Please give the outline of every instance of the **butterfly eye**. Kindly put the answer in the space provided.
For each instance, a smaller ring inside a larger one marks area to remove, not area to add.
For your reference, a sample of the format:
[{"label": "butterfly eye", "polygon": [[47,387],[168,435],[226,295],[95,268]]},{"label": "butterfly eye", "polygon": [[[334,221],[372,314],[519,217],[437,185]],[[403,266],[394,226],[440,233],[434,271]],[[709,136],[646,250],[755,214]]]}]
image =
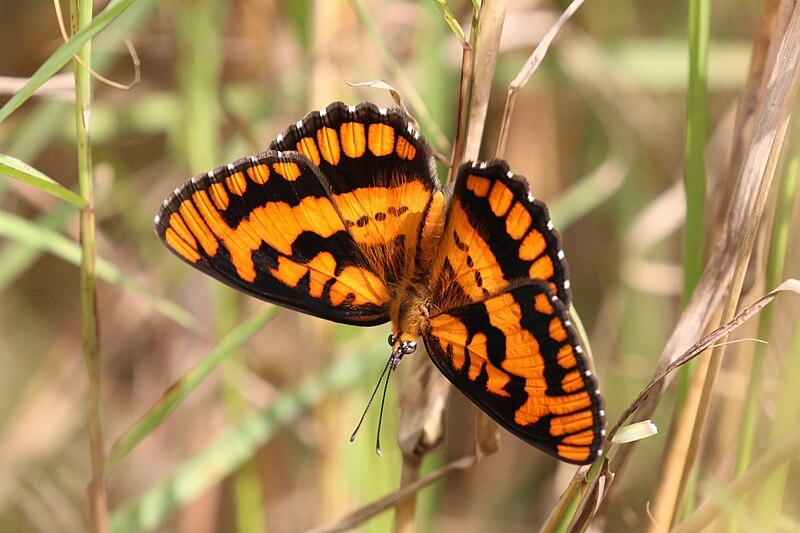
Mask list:
[{"label": "butterfly eye", "polygon": [[416,349],[418,344],[414,341],[409,341],[405,343],[404,344],[402,348],[404,353],[405,354],[409,354],[413,353]]},{"label": "butterfly eye", "polygon": [[395,339],[394,335],[390,333],[388,337],[388,343],[391,347],[392,346],[395,344]]}]

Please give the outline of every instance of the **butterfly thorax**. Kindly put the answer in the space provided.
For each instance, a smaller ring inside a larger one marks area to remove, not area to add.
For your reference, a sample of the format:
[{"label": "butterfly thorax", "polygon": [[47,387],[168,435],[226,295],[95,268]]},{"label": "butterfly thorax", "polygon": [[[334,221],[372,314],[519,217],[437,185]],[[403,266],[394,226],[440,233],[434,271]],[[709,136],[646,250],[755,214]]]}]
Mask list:
[{"label": "butterfly thorax", "polygon": [[394,350],[413,341],[414,343],[420,337],[423,327],[429,316],[430,296],[424,286],[409,280],[398,289],[397,297],[392,303],[390,311],[393,329],[392,338],[394,342],[390,343]]},{"label": "butterfly thorax", "polygon": [[390,309],[393,332],[389,339],[392,350],[393,366],[397,365],[403,356],[416,350],[416,341],[420,337],[429,318],[433,295],[429,287],[430,267],[440,242],[445,220],[445,197],[441,191],[434,191],[424,212],[417,239],[415,257],[408,264],[408,270],[394,292]]}]

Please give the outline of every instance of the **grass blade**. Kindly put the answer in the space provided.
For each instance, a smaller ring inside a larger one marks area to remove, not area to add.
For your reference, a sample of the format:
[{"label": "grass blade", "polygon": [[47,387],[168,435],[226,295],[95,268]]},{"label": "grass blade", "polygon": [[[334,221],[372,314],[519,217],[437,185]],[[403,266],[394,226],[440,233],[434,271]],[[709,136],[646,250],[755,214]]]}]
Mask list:
[{"label": "grass blade", "polygon": [[109,472],[142,440],[172,412],[188,394],[196,388],[216,367],[260,329],[272,320],[279,312],[280,308],[273,306],[269,306],[250,318],[228,334],[207,356],[168,389],[164,396],[121,437],[115,443],[108,455],[107,468]]},{"label": "grass blade", "polygon": [[[41,251],[46,251],[76,266],[80,264],[80,248],[77,243],[52,229],[4,211],[0,211],[0,235],[15,241],[24,246]],[[153,293],[131,278],[122,273],[116,266],[102,258],[98,258],[96,272],[98,278],[139,295],[151,302],[159,313],[189,329],[196,329],[196,322],[192,314],[172,302]]]},{"label": "grass blade", "polygon": [[0,172],[18,180],[33,186],[56,197],[64,200],[79,208],[86,206],[86,200],[76,193],[64,187],[54,180],[40,171],[13,157],[4,154],[0,154]]},{"label": "grass blade", "polygon": [[294,390],[280,395],[270,407],[246,418],[224,431],[203,450],[183,463],[168,477],[153,485],[133,501],[117,509],[111,516],[111,530],[115,533],[123,533],[153,530],[161,525],[170,514],[219,482],[246,461],[283,426],[295,419],[309,407],[323,399],[326,395],[347,388],[358,381],[384,361],[378,355],[385,352],[382,345],[379,352],[377,347],[358,358],[342,358],[329,365],[323,373],[307,381]]}]

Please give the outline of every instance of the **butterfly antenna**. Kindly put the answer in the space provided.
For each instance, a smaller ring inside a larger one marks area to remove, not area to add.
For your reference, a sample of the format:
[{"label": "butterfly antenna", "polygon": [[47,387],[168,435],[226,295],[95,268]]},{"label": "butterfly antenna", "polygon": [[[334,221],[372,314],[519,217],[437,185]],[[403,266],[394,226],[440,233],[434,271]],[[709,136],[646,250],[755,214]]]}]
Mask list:
[{"label": "butterfly antenna", "polygon": [[[376,452],[378,456],[382,456],[382,453],[380,443],[380,436],[382,424],[382,420],[387,392],[390,378],[392,374],[392,370],[396,367],[392,365],[388,372],[384,386],[380,408],[379,413],[379,417],[377,433],[376,438]],[[393,358],[390,358],[390,364],[393,360]]]},{"label": "butterfly antenna", "polygon": [[[358,432],[360,429],[368,411],[379,389],[380,385],[390,366],[392,359],[390,357],[380,375],[377,383],[363,412],[357,425],[350,438],[350,442],[354,441]],[[382,411],[382,406],[381,407],[381,413]],[[388,384],[388,377],[387,382]],[[385,390],[384,395],[385,397]]]}]

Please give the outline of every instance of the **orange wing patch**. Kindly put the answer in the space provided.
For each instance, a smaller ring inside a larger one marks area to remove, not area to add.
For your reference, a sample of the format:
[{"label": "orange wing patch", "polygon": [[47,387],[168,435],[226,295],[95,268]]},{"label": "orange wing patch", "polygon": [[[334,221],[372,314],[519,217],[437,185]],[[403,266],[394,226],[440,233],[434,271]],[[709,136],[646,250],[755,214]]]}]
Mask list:
[{"label": "orange wing patch", "polygon": [[449,210],[445,227],[432,268],[431,281],[437,284],[434,292],[443,296],[441,305],[445,308],[456,307],[465,303],[479,301],[506,288],[508,284],[501,267],[488,242],[471,224],[458,199],[453,199]]},{"label": "orange wing patch", "polygon": [[386,156],[391,154],[395,149],[395,129],[385,124],[370,124],[368,136],[369,140],[369,148],[373,155],[378,156]]},{"label": "orange wing patch", "polygon": [[243,196],[246,192],[247,182],[242,172],[235,172],[226,178],[225,184],[229,192],[238,196]]},{"label": "orange wing patch", "polygon": [[401,159],[408,160],[413,160],[416,156],[416,147],[403,137],[397,138],[396,153]]},{"label": "orange wing patch", "polygon": [[420,182],[410,181],[391,188],[378,187],[362,188],[346,193],[333,196],[345,225],[357,243],[368,245],[386,244],[401,234],[412,238],[417,234],[424,211],[431,197],[431,192]]},{"label": "orange wing patch", "polygon": [[277,267],[271,270],[272,274],[279,280],[289,287],[295,288],[304,277],[309,276],[309,294],[315,298],[322,298],[327,285],[331,284],[329,288],[330,300],[334,306],[340,306],[350,298],[353,305],[362,305],[366,304],[383,305],[389,301],[390,297],[388,290],[384,283],[371,272],[365,269],[349,265],[337,273],[337,263],[335,258],[330,252],[322,252],[306,263],[300,263],[285,257],[279,257]]},{"label": "orange wing patch", "polygon": [[335,166],[339,164],[341,153],[341,147],[339,143],[338,135],[334,129],[327,127],[322,127],[317,133],[317,142],[319,147],[319,151],[323,159],[331,165]]},{"label": "orange wing patch", "polygon": [[364,125],[357,122],[349,122],[341,125],[340,127],[341,145],[344,153],[350,158],[359,158],[365,153],[367,142]]}]

